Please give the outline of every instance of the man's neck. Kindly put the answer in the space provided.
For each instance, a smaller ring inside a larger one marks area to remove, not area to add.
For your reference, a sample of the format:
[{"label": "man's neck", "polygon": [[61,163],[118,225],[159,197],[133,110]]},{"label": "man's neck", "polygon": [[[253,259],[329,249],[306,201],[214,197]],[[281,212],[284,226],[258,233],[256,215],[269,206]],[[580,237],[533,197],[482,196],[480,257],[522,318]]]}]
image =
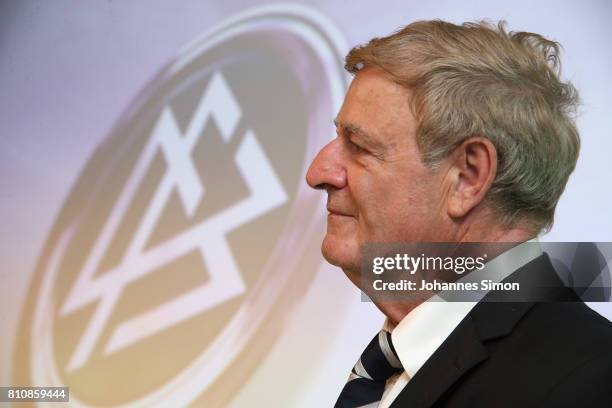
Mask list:
[{"label": "man's neck", "polygon": [[[471,228],[465,228],[457,238],[457,243],[468,242],[488,242],[492,243],[496,242],[520,244],[534,238],[537,234],[530,230],[522,228],[505,229],[500,227],[493,228],[489,225],[487,230],[486,225],[472,225]],[[382,302],[374,301],[375,305],[386,315],[393,325],[397,325],[404,317],[426,300],[425,297],[419,301],[403,302]]]},{"label": "man's neck", "polygon": [[475,214],[471,214],[470,219],[462,222],[454,228],[455,232],[451,234],[453,242],[505,242],[509,243],[514,242],[519,243],[527,241],[537,236],[537,231],[526,222],[521,223],[511,228],[505,227],[501,225],[496,221],[496,217],[487,208],[479,208]]}]

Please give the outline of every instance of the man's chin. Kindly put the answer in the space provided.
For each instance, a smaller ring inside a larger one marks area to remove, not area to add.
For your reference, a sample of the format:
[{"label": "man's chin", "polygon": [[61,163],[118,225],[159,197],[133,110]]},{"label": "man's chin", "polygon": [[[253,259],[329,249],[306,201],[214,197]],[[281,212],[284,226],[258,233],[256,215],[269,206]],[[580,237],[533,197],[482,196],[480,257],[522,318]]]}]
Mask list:
[{"label": "man's chin", "polygon": [[347,251],[346,246],[340,245],[332,238],[325,237],[321,246],[321,252],[326,261],[335,266],[342,268],[349,268],[358,265],[356,254],[349,253],[353,251]]},{"label": "man's chin", "polygon": [[321,250],[323,256],[326,261],[335,266],[339,267],[353,280],[352,276],[358,275],[360,269],[359,254],[352,251],[348,251],[346,247],[340,248],[332,242],[327,237],[323,242]]}]

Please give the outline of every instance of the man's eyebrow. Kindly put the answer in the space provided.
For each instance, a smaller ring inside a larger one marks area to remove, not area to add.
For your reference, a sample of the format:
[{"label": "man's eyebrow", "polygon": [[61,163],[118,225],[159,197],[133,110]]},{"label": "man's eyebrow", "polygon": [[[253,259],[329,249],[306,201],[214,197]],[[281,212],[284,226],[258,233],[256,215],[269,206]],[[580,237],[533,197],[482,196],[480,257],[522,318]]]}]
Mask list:
[{"label": "man's eyebrow", "polygon": [[376,146],[380,145],[380,144],[375,137],[366,131],[361,127],[357,125],[350,123],[341,122],[337,119],[334,119],[333,124],[338,128],[340,128],[349,134],[353,134],[361,136],[366,140],[364,141],[372,144],[372,145]]}]

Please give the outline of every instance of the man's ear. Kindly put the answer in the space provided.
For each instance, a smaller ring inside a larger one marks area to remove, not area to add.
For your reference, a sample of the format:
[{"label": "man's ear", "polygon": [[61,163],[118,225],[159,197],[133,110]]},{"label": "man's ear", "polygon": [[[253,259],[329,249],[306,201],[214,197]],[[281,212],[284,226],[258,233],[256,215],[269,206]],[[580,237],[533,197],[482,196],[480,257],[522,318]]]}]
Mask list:
[{"label": "man's ear", "polygon": [[465,216],[483,201],[495,178],[497,171],[497,152],[491,141],[483,137],[471,137],[460,144],[451,155],[451,160],[447,175],[449,184],[447,204],[447,213],[450,218],[460,218]]}]

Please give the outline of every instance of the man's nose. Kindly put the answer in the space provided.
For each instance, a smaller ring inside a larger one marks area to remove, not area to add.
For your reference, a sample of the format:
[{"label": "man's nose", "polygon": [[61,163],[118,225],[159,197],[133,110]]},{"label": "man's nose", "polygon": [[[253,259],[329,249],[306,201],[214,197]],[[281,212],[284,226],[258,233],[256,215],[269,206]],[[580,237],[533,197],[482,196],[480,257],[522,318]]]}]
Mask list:
[{"label": "man's nose", "polygon": [[310,165],[306,176],[306,180],[309,186],[315,189],[326,189],[329,187],[340,189],[346,185],[346,170],[341,161],[341,146],[338,137],[321,149]]}]

